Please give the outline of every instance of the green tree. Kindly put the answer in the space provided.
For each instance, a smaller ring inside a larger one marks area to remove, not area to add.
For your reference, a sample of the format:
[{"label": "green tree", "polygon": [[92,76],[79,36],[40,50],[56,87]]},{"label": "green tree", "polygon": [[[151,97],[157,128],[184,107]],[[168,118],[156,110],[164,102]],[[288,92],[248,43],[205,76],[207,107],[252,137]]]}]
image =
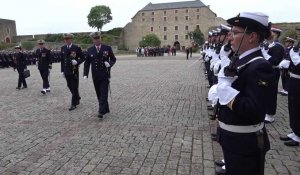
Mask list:
[{"label": "green tree", "polygon": [[283,42],[284,44],[286,37],[290,37],[296,39],[297,39],[297,34],[296,30],[287,30],[283,32],[279,38],[279,40],[282,44]]},{"label": "green tree", "polygon": [[22,42],[21,47],[26,50],[32,50],[35,46],[34,42],[26,41],[27,42]]},{"label": "green tree", "polygon": [[188,34],[191,40],[192,38],[193,40],[195,43],[195,44],[202,45],[204,42],[204,36],[200,29],[198,28],[196,28],[193,32],[189,32]]},{"label": "green tree", "polygon": [[88,20],[88,25],[93,28],[97,28],[98,31],[100,31],[104,25],[108,23],[112,20],[111,11],[109,7],[104,5],[98,5],[100,6],[95,6],[91,8],[89,15],[87,16]]},{"label": "green tree", "polygon": [[139,46],[143,47],[150,46],[160,46],[161,44],[161,42],[158,37],[154,34],[150,34],[145,36],[141,39],[143,40],[139,42]]}]

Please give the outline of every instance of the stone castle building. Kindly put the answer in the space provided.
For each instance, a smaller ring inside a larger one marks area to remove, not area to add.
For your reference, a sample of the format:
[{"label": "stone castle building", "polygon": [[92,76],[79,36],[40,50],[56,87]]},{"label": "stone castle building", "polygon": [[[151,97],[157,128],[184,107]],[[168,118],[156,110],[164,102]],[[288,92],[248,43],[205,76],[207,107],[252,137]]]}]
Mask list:
[{"label": "stone castle building", "polygon": [[174,42],[179,43],[181,49],[191,45],[191,40],[188,35],[188,32],[191,32],[198,28],[200,29],[206,38],[208,34],[208,29],[214,26],[217,26],[221,24],[226,24],[225,20],[219,17],[211,10],[209,6],[204,5],[200,0],[194,0],[192,1],[187,1],[167,3],[162,3],[154,4],[150,3],[142,9],[136,13],[131,22],[124,27],[123,32],[121,36],[121,40],[122,44],[132,50],[136,49],[143,36],[153,33],[157,35],[161,41],[161,46],[166,46],[168,45],[173,46]]},{"label": "stone castle building", "polygon": [[12,41],[12,38],[16,36],[17,36],[16,25],[15,21],[14,20],[2,19],[0,17],[0,42],[9,43],[13,42]]}]

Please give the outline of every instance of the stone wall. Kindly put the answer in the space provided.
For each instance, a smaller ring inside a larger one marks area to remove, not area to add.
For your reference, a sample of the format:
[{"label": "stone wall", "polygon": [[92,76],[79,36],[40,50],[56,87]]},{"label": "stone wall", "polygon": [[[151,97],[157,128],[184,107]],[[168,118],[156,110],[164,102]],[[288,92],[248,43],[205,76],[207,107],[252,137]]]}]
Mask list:
[{"label": "stone wall", "polygon": [[[175,41],[178,41],[182,47],[191,46],[191,40],[187,36],[188,32],[193,32],[198,26],[206,38],[208,33],[208,29],[212,26],[217,26],[221,24],[226,24],[225,20],[216,16],[216,14],[210,10],[207,6],[203,7],[193,8],[171,9],[166,10],[146,11],[140,11],[132,18],[132,22],[128,23],[124,28],[121,37],[123,41],[120,42],[127,46],[130,50],[134,50],[138,47],[139,41],[141,41],[142,37],[148,34],[153,33],[157,35],[161,41],[161,46],[171,45],[172,46]],[[175,38],[177,34],[178,38]]]},{"label": "stone wall", "polygon": [[17,35],[16,26],[16,24],[14,20],[2,19],[0,17],[0,42],[10,43],[12,42],[12,38]]}]

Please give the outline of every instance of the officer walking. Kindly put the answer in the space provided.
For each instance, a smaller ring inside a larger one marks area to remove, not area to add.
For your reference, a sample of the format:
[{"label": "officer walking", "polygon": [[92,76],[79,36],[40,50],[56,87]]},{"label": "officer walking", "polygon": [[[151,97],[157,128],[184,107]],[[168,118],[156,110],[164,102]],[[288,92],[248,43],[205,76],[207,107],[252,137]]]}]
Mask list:
[{"label": "officer walking", "polygon": [[263,56],[259,46],[264,39],[270,37],[270,26],[267,15],[260,13],[254,13],[244,12],[226,21],[233,27],[230,33],[229,41],[235,54],[231,59],[229,66],[224,68],[224,78],[220,79],[217,88],[217,94],[219,98],[220,108],[220,112],[218,117],[220,129],[218,133],[219,142],[222,148],[224,155],[226,170],[226,174],[233,175],[264,175],[264,170],[265,154],[271,148],[264,124],[264,120],[267,107],[267,99],[273,87],[269,85],[274,81],[273,69],[271,65]]},{"label": "officer walking", "polygon": [[115,64],[116,60],[111,47],[103,44],[101,42],[101,33],[99,32],[94,32],[90,34],[90,37],[92,37],[94,45],[87,50],[87,58],[84,64],[84,79],[87,79],[88,77],[90,66],[91,64],[93,82],[99,104],[99,107],[98,116],[101,120],[105,114],[110,112],[109,108],[108,99],[108,95],[110,79],[110,75],[111,67]]},{"label": "officer walking", "polygon": [[50,92],[49,77],[50,73],[50,69],[52,69],[52,63],[50,50],[49,50],[44,46],[45,42],[44,40],[39,40],[37,41],[38,45],[38,49],[36,51],[37,60],[36,65],[37,65],[41,76],[43,81],[43,88],[41,91],[41,93],[45,95],[47,93],[45,92]]},{"label": "officer walking", "polygon": [[80,104],[80,102],[81,96],[80,98],[78,87],[79,89],[79,66],[83,61],[84,63],[84,57],[83,57],[81,48],[71,42],[74,36],[73,34],[66,33],[68,34],[63,34],[65,45],[61,47],[61,75],[66,79],[67,83],[67,85],[72,95],[71,105],[69,109],[70,111],[76,109],[76,106]]},{"label": "officer walking", "polygon": [[17,85],[16,89],[21,89],[22,84],[23,85],[22,89],[27,88],[27,85],[26,80],[23,73],[27,68],[25,57],[23,53],[20,51],[22,50],[21,46],[15,46],[15,50],[16,52],[13,57],[14,65],[14,72],[16,68],[17,70],[19,75],[18,82],[18,87]]}]

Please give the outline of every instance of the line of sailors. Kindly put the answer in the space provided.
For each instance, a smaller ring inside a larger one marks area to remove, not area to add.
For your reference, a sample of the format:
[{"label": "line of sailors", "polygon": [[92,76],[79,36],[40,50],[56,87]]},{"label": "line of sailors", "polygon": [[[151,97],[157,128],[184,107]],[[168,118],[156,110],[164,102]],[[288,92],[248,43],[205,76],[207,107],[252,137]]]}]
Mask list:
[{"label": "line of sailors", "polygon": [[[207,100],[212,103],[207,108],[214,111],[210,115],[212,120],[218,119],[218,125],[216,134],[212,132],[212,139],[221,143],[225,159],[214,162],[218,165],[216,170],[217,174],[228,174],[232,175],[239,174],[263,174],[265,153],[270,149],[270,145],[264,124],[274,122],[274,117],[276,113],[277,103],[278,84],[281,74],[283,89],[279,93],[288,97],[288,106],[289,112],[291,133],[279,138],[288,146],[299,146],[300,140],[300,103],[296,103],[300,98],[300,64],[299,43],[295,46],[296,40],[287,36],[284,46],[277,40],[282,32],[279,28],[272,26],[268,21],[268,16],[261,13],[252,13],[244,12],[235,17],[228,20],[229,26],[223,25],[209,32],[209,36],[203,47],[203,59],[205,67],[205,72],[210,88]],[[254,42],[254,33],[260,35],[259,39],[260,47],[254,47],[248,50],[242,51],[245,41],[250,45]],[[251,151],[251,139],[257,140],[256,143],[264,143],[256,145]],[[236,142],[244,142],[243,146],[240,145]],[[240,42],[232,44],[238,38]],[[235,30],[237,29],[242,29],[245,31]],[[233,139],[231,141],[223,138]],[[254,122],[258,115],[257,122]],[[253,128],[259,128],[254,131]],[[233,72],[233,76],[229,75]]]},{"label": "line of sailors", "polygon": [[[14,56],[16,53],[16,51],[11,51],[3,50],[5,51],[0,51],[0,68],[4,68],[13,67],[13,60]],[[36,65],[36,62],[38,58],[35,51],[23,51],[25,62],[27,66],[32,65]],[[52,50],[51,53],[51,59],[53,63],[57,63],[61,61],[60,51],[54,50]]]}]

